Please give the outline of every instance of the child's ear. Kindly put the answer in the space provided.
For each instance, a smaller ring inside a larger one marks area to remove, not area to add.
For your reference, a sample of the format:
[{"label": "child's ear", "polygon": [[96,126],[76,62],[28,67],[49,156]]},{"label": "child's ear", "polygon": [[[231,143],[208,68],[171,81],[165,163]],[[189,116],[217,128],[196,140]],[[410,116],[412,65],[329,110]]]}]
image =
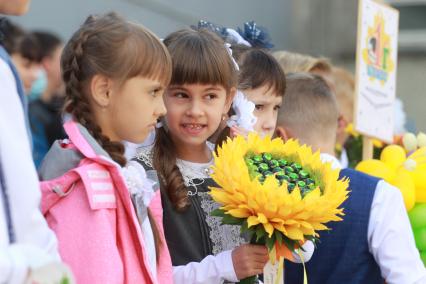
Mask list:
[{"label": "child's ear", "polygon": [[225,106],[225,110],[226,112],[224,113],[228,113],[232,105],[233,100],[236,94],[237,90],[235,87],[234,87],[230,89],[229,94],[227,97]]},{"label": "child's ear", "polygon": [[90,83],[90,93],[95,104],[102,108],[107,108],[110,103],[111,93],[112,87],[112,83],[110,79],[102,75],[98,74],[94,75]]},{"label": "child's ear", "polygon": [[282,139],[284,142],[290,139],[291,138],[288,132],[284,127],[278,126],[277,126],[275,130],[275,136]]},{"label": "child's ear", "polygon": [[346,128],[348,124],[348,123],[344,116],[340,114],[338,118],[337,125],[337,133],[339,134],[344,133]]}]

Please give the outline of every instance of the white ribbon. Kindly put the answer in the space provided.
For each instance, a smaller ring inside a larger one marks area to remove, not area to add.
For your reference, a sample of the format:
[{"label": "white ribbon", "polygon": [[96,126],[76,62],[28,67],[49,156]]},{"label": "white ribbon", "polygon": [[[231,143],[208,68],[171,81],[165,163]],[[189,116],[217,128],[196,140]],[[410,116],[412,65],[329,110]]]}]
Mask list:
[{"label": "white ribbon", "polygon": [[226,124],[230,127],[237,126],[243,128],[249,131],[254,131],[254,126],[257,120],[253,113],[255,108],[255,104],[247,99],[241,91],[237,91],[237,92],[234,98],[232,107],[236,114],[230,117]]},{"label": "white ribbon", "polygon": [[238,71],[239,69],[239,67],[237,63],[233,57],[232,54],[231,44],[227,43],[225,43],[225,47],[233,63],[236,70]]}]

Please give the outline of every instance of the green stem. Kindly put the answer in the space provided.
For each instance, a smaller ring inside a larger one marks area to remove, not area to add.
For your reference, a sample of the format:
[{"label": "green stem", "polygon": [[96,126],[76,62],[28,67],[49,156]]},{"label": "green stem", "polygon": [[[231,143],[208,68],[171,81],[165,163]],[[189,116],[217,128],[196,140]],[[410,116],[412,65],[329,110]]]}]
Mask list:
[{"label": "green stem", "polygon": [[253,275],[255,276],[248,277],[244,279],[240,280],[241,281],[237,283],[244,284],[253,284],[258,283],[257,279],[258,279],[257,275]]}]

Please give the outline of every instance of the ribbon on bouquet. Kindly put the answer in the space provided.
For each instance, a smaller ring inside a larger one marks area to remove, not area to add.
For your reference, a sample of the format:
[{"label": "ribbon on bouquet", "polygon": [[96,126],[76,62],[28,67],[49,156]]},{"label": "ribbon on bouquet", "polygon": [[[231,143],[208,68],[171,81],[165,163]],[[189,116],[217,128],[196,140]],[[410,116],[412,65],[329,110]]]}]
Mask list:
[{"label": "ribbon on bouquet", "polygon": [[[284,260],[287,259],[293,262],[295,259],[291,250],[285,245],[276,243],[275,245],[269,253],[269,263],[266,265],[264,273],[264,284],[278,284],[283,283],[284,269]],[[307,276],[304,258],[300,248],[296,248],[295,251],[299,256],[303,266],[304,276],[303,284],[308,284]]]}]

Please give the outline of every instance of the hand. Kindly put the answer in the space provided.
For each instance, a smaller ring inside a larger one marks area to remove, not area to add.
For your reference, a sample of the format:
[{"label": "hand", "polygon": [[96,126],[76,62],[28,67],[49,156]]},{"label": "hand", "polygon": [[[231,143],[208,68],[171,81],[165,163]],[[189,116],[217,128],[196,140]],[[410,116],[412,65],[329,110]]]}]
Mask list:
[{"label": "hand", "polygon": [[263,269],[269,259],[268,255],[268,251],[266,247],[261,245],[244,244],[236,248],[232,251],[232,259],[234,268],[236,275],[239,280],[252,276],[263,273]]},{"label": "hand", "polygon": [[230,135],[232,139],[239,135],[244,136],[242,137],[247,138],[249,131],[241,127],[236,126],[232,126],[230,129]]}]

